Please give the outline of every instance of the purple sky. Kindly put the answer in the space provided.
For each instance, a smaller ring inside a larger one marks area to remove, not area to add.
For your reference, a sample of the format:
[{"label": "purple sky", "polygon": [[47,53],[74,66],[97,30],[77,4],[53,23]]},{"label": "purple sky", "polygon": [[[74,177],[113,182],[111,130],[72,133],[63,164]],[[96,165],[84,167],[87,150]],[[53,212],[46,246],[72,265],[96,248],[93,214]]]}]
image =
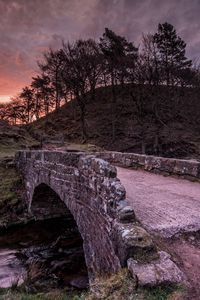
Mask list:
[{"label": "purple sky", "polygon": [[41,58],[41,53],[50,46],[55,48],[61,46],[61,40],[72,40],[78,38],[86,38],[90,37],[97,38],[103,33],[105,27],[110,28],[118,33],[126,36],[137,45],[139,45],[142,33],[147,33],[155,31],[159,22],[170,22],[175,26],[179,34],[188,43],[187,53],[190,58],[199,58],[200,54],[200,0],[0,0],[0,101],[17,94],[23,86],[31,82],[31,78],[37,70],[37,65],[36,61]]}]

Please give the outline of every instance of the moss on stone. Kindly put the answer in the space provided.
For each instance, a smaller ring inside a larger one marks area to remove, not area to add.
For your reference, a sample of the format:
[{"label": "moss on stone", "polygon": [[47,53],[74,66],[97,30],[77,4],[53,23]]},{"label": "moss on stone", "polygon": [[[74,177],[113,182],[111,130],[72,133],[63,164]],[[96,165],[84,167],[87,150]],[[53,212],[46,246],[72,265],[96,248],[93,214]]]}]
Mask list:
[{"label": "moss on stone", "polygon": [[182,292],[179,287],[174,285],[164,286],[159,286],[151,288],[137,288],[137,280],[133,279],[126,268],[119,272],[110,276],[96,278],[91,287],[91,292],[85,296],[85,300],[114,300],[112,299],[119,300],[171,300],[175,292],[176,296],[177,295]]},{"label": "moss on stone", "polygon": [[131,277],[127,269],[123,269],[117,273],[109,276],[105,276],[97,277],[91,286],[91,293],[85,298],[88,300],[108,300],[117,299],[115,300],[122,299],[133,299],[135,298],[130,298],[131,295],[135,294],[136,285],[136,281]]}]

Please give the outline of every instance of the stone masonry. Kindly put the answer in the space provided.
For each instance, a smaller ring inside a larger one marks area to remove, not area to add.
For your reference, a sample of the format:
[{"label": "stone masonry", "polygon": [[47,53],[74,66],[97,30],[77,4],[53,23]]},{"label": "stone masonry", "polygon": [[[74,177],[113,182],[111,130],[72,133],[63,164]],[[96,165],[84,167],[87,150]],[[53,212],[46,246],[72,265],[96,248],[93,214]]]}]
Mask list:
[{"label": "stone masonry", "polygon": [[134,153],[130,153],[114,152],[108,151],[106,152],[99,152],[95,153],[97,157],[104,159],[112,164],[116,164],[118,166],[129,168],[137,169],[141,169],[155,173],[159,174],[168,175],[172,175],[180,177],[194,181],[200,181],[200,161],[196,160],[190,160],[178,159],[159,157],[147,155],[138,154]]},{"label": "stone masonry", "polygon": [[[129,258],[140,262],[146,258],[146,263],[153,260],[159,261],[159,255],[154,245],[150,236],[136,221],[133,209],[127,203],[125,189],[117,177],[117,169],[109,163],[92,155],[81,153],[58,151],[19,151],[16,155],[16,163],[24,178],[27,196],[26,201],[30,212],[35,189],[41,184],[45,184],[54,190],[70,211],[76,221],[78,228],[83,240],[83,245],[88,272],[91,281],[98,274],[117,272],[122,267],[126,267]],[[181,271],[174,279],[174,274],[170,275],[172,270],[166,269],[173,282],[180,282],[182,279]],[[133,276],[138,276],[133,271]]]}]

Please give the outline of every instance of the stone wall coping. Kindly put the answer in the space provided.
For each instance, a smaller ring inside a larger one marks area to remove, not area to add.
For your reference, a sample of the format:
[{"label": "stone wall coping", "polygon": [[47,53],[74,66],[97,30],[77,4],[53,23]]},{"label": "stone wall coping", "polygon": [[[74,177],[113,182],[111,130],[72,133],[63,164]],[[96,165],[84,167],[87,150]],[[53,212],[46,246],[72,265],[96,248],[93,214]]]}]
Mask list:
[{"label": "stone wall coping", "polygon": [[[89,157],[93,158],[96,157],[103,160],[107,161],[112,164],[123,167],[137,169],[141,169],[152,172],[165,175],[173,175],[185,178],[191,180],[200,180],[200,161],[193,159],[186,159],[168,158],[149,155],[140,154],[134,153],[125,153],[112,151],[98,152],[89,153],[83,152],[75,152],[56,150],[20,150],[16,156],[16,160],[19,155],[26,155],[26,158],[31,158],[37,160],[41,160],[45,159],[47,161],[57,163],[62,163],[66,164],[65,158],[69,159],[71,156],[70,164],[74,166],[77,165],[80,157],[81,156],[89,158]],[[96,161],[96,165],[101,165],[101,163]],[[98,167],[93,165],[97,171]]]},{"label": "stone wall coping", "polygon": [[165,175],[173,175],[185,178],[186,179],[200,181],[200,160],[190,159],[191,160],[184,159],[168,158],[149,155],[140,154],[134,153],[129,153],[115,152],[109,151],[107,152],[97,152],[95,156],[100,157],[108,161],[113,164],[123,167],[137,169],[141,168],[141,169],[152,172]]}]

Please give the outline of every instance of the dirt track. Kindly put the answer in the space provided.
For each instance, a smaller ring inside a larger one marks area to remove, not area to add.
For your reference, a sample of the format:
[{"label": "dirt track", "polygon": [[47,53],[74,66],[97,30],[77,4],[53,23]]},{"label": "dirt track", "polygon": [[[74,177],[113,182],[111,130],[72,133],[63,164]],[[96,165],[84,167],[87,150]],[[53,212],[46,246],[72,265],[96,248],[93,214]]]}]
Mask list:
[{"label": "dirt track", "polygon": [[118,168],[118,176],[125,188],[127,193],[127,199],[134,209],[137,218],[143,225],[147,229],[151,232],[158,234],[163,237],[171,237],[178,233],[200,230],[200,184],[197,182],[191,182],[186,180],[158,175],[139,170],[139,171],[121,168]]}]

